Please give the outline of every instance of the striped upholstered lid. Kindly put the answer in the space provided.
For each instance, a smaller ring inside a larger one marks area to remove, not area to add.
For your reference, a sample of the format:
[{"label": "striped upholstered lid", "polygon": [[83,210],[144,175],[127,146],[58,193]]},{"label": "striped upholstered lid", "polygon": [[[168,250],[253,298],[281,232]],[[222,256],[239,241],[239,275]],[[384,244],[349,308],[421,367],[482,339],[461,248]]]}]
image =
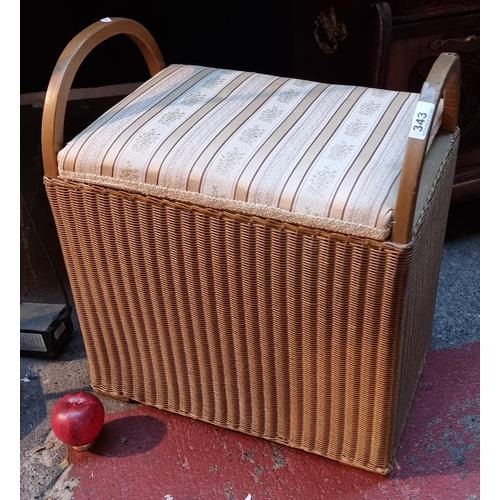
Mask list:
[{"label": "striped upholstered lid", "polygon": [[388,238],[402,162],[411,120],[418,98],[417,94],[348,86],[331,85],[252,73],[173,64],[155,76],[106,113],[69,143],[58,155],[60,177],[219,208],[268,217],[309,226],[378,239]]}]

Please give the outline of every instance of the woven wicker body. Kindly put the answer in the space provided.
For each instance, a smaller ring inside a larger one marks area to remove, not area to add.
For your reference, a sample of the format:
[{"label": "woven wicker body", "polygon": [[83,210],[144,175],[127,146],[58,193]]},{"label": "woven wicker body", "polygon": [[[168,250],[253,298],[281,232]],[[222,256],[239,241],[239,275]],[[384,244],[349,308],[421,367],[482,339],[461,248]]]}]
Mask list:
[{"label": "woven wicker body", "polygon": [[59,236],[88,357],[92,386],[96,391],[110,396],[129,399],[311,452],[355,466],[384,474],[390,471],[431,337],[438,276],[458,143],[458,132],[439,134],[426,159],[435,166],[427,187],[421,189],[409,241],[404,244],[353,237],[250,216],[74,182],[47,175],[44,180]]}]

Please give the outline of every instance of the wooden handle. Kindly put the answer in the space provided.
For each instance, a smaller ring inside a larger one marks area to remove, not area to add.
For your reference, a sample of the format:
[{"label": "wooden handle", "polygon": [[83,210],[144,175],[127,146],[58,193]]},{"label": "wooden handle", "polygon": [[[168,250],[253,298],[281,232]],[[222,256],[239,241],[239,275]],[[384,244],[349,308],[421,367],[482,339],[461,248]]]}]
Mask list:
[{"label": "wooden handle", "polygon": [[[461,73],[460,60],[457,54],[451,53],[442,53],[435,62],[423,86],[412,123],[411,129],[404,158],[394,216],[394,222],[392,230],[392,241],[399,244],[406,244],[410,241],[412,236],[415,208],[425,155],[436,109],[442,96],[444,100],[441,129],[450,133],[454,133],[458,125],[458,117],[460,94],[460,81]],[[430,112],[431,116],[424,116]]]},{"label": "wooden handle", "polygon": [[96,22],[78,34],[65,48],[58,61],[52,74],[46,94],[42,119],[42,157],[45,175],[49,177],[57,177],[58,172],[57,163],[57,154],[63,146],[64,124],[65,113],[70,89],[75,75],[82,62],[93,49],[102,42],[111,37],[120,34],[127,35],[136,43],[147,63],[151,76],[163,69],[165,65],[160,49],[152,36],[140,23],[124,18],[110,18]]}]

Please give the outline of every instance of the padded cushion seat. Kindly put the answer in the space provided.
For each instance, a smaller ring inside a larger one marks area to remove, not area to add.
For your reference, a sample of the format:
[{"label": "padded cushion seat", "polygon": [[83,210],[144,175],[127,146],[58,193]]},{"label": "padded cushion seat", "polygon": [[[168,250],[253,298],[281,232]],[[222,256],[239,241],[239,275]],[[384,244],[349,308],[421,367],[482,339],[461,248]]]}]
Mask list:
[{"label": "padded cushion seat", "polygon": [[93,123],[58,153],[59,177],[223,209],[263,216],[312,227],[381,240],[389,236],[401,169],[411,122],[419,94],[350,86],[332,85],[252,73],[183,65],[171,65],[160,72]]}]

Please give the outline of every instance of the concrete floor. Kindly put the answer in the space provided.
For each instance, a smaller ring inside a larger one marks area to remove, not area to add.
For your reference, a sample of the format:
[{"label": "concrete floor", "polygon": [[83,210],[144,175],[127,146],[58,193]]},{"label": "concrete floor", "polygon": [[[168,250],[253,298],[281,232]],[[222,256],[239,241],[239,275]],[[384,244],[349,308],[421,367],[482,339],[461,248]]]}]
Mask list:
[{"label": "concrete floor", "polygon": [[[144,406],[122,402],[100,396],[106,411],[105,425],[94,447],[86,452],[77,452],[58,441],[51,431],[50,417],[56,401],[68,392],[91,390],[87,362],[76,315],[73,315],[75,330],[68,344],[55,359],[20,354],[20,500],[120,499],[133,500],[242,499],[392,499],[396,500],[443,499],[477,500],[480,496],[479,469],[480,442],[479,331],[479,203],[473,202],[452,208],[445,248],[435,322],[435,334],[397,455],[398,468],[385,478],[336,463],[327,459]],[[53,227],[44,196],[38,144],[39,108],[30,106],[22,111],[22,137],[27,138],[21,154],[22,191],[21,230],[21,301],[64,302],[64,290],[69,290]]]}]

